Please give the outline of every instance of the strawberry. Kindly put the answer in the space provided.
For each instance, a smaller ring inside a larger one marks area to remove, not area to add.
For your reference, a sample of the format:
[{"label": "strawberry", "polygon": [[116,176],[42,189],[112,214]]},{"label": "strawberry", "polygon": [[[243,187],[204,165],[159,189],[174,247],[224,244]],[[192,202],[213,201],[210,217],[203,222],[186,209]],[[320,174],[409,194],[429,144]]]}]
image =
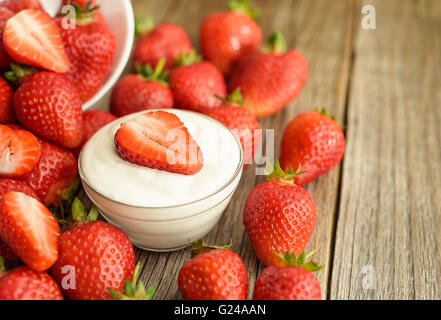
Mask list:
[{"label": "strawberry", "polygon": [[93,0],[63,0],[63,6],[67,5],[71,5],[75,6],[75,5],[86,12],[92,12],[92,10],[94,15],[92,18],[96,21],[101,23],[105,23],[105,19],[100,9],[99,10],[99,5]]},{"label": "strawberry", "polygon": [[252,164],[252,160],[254,155],[255,149],[260,144],[260,135],[256,130],[260,129],[260,125],[252,113],[248,110],[242,107],[243,103],[242,97],[240,93],[240,89],[238,89],[232,94],[227,96],[223,102],[223,106],[212,108],[208,111],[207,115],[217,120],[222,123],[235,133],[240,140],[244,153],[244,169],[248,164]]},{"label": "strawberry", "polygon": [[15,13],[17,13],[23,10],[28,9],[37,9],[42,10],[39,0],[4,0],[0,2],[0,6],[2,7],[6,7],[7,8]]},{"label": "strawberry", "polygon": [[229,75],[234,64],[240,56],[246,52],[255,50],[262,44],[262,31],[259,25],[254,21],[257,17],[257,11],[249,9],[248,0],[232,0],[229,4],[230,11],[224,12],[216,12],[205,17],[200,26],[200,36],[201,50],[205,59],[211,62],[226,75]]},{"label": "strawberry", "polygon": [[14,179],[4,178],[0,178],[0,200],[2,196],[8,192],[14,191],[17,192],[21,192],[27,195],[36,199],[36,200],[40,200],[38,196],[34,190],[29,186],[18,180]]},{"label": "strawberry", "polygon": [[343,131],[339,124],[333,119],[329,117],[325,111],[321,112],[309,112],[303,113],[294,118],[288,125],[283,135],[281,149],[281,167],[285,169],[290,167],[295,168],[300,166],[305,173],[295,178],[295,184],[303,186],[329,171],[339,163],[344,155],[345,147],[345,139]]},{"label": "strawberry", "polygon": [[[39,200],[38,196],[32,188],[25,184],[17,180],[13,179],[0,178],[0,200],[3,195],[7,193],[12,191],[21,192],[29,196]],[[0,238],[0,257],[2,255],[6,262],[19,260],[18,258],[8,246]]]},{"label": "strawberry", "polygon": [[286,48],[283,37],[279,32],[272,36],[270,43],[263,52],[254,52],[243,55],[238,61],[230,77],[229,92],[232,92],[240,87],[245,103],[245,107],[251,111],[258,118],[266,117],[273,114],[283,108],[298,96],[308,76],[308,70],[306,61],[300,53],[294,50],[286,51]]},{"label": "strawberry", "polygon": [[153,169],[164,170],[170,172],[188,175],[193,175],[199,172],[203,166],[203,158],[201,150],[186,128],[181,120],[174,114],[163,111],[151,111],[138,116],[135,118],[122,123],[115,136],[116,151],[122,159],[138,165],[145,166]]},{"label": "strawberry", "polygon": [[48,140],[58,144],[67,148],[75,148],[81,143],[82,135],[82,110],[81,103],[76,89],[72,82],[64,75],[51,72],[39,72],[33,75],[18,88],[14,95],[14,102],[16,117],[26,128]]},{"label": "strawberry", "polygon": [[82,142],[74,151],[78,157],[82,148],[89,139],[100,129],[109,123],[117,119],[117,117],[110,113],[106,111],[100,110],[89,110],[83,113],[83,127]]},{"label": "strawberry", "polygon": [[19,177],[33,170],[39,160],[41,149],[36,137],[27,131],[21,130],[14,130],[8,127],[9,126],[0,125],[0,177]]},{"label": "strawberry", "polygon": [[52,278],[45,272],[35,271],[25,266],[18,267],[8,273],[4,273],[4,266],[0,256],[0,300],[64,300],[64,299],[58,286]]},{"label": "strawberry", "polygon": [[177,62],[178,67],[172,70],[169,78],[169,82],[175,101],[175,105],[180,108],[186,109],[199,112],[207,112],[209,108],[217,107],[222,105],[222,101],[215,96],[225,98],[226,94],[226,87],[225,80],[222,74],[214,65],[207,61],[199,62],[200,58],[194,51],[188,55],[181,55],[179,63]]},{"label": "strawberry", "polygon": [[93,97],[105,81],[113,61],[116,48],[116,39],[109,27],[105,24],[94,20],[94,12],[95,8],[89,8],[81,9],[76,5],[76,28],[63,28],[62,23],[64,17],[57,18],[57,22],[64,45],[65,49],[70,61],[70,69],[67,75],[77,87],[82,103]]},{"label": "strawberry", "polygon": [[15,121],[15,117],[13,109],[12,96],[13,98],[13,92],[11,88],[7,82],[1,77],[0,78],[0,123],[4,123],[13,122]]},{"label": "strawberry", "polygon": [[173,95],[168,86],[167,79],[167,73],[161,73],[165,64],[165,60],[163,57],[153,71],[148,64],[142,67],[137,63],[136,67],[138,75],[129,75],[125,76],[118,82],[113,91],[111,99],[111,112],[118,116],[124,116],[128,114],[150,109],[167,108],[173,108],[174,104]]},{"label": "strawberry", "polygon": [[286,267],[280,268],[272,266],[264,270],[259,276],[256,282],[254,290],[254,300],[321,300],[321,294],[320,285],[317,279],[312,273],[323,268],[313,261],[305,262],[311,254],[307,255],[302,252],[297,259],[295,255],[287,253],[283,256],[282,252],[279,256],[281,260]]},{"label": "strawberry", "polygon": [[135,45],[135,46],[132,58],[132,65],[135,67],[138,62],[141,66],[148,65],[153,69],[158,63],[161,58],[166,58],[165,69],[167,70],[172,68],[175,59],[178,59],[180,54],[188,54],[193,50],[193,46],[187,32],[181,27],[175,24],[169,23],[162,23],[152,29],[151,28],[154,23],[151,19],[141,18],[137,18],[137,32],[140,36]]},{"label": "strawberry", "polygon": [[32,171],[19,178],[22,181],[34,189],[39,197],[46,206],[59,206],[61,193],[72,186],[77,178],[78,171],[77,160],[72,152],[64,148],[48,142],[42,139],[38,139],[41,147],[41,155],[40,159]]},{"label": "strawberry", "polygon": [[14,12],[7,8],[2,6],[3,2],[0,2],[0,71],[1,69],[5,69],[8,67],[11,60],[4,47],[3,42],[3,31],[5,27],[8,20],[9,19],[13,16],[14,16]]},{"label": "strawberry", "polygon": [[182,267],[179,273],[178,280],[178,286],[183,297],[187,300],[246,300],[248,285],[248,276],[244,265],[239,255],[228,249],[231,245],[222,247],[207,246],[202,239],[195,242],[194,247],[191,251],[191,259],[186,262]]},{"label": "strawberry", "polygon": [[[299,254],[303,251],[313,231],[316,221],[316,209],[314,201],[311,195],[304,189],[294,184],[293,179],[300,174],[300,172],[294,173],[292,169],[283,172],[280,168],[278,161],[276,160],[274,168],[268,163],[268,181],[257,186],[251,191],[246,200],[243,216],[243,222],[257,256],[261,262],[268,266],[276,266],[280,267],[284,265],[275,252],[287,252]],[[269,173],[270,169],[273,173]]]},{"label": "strawberry", "polygon": [[97,208],[93,208],[87,217],[81,202],[77,198],[72,205],[72,214],[76,222],[73,228],[63,233],[59,240],[59,258],[50,271],[59,285],[67,275],[63,271],[63,267],[67,266],[74,267],[76,287],[63,289],[63,293],[67,298],[75,300],[99,300],[110,299],[109,287],[122,292],[125,280],[130,278],[134,271],[135,263],[134,249],[128,238],[120,229],[101,221],[95,221],[98,216]]},{"label": "strawberry", "polygon": [[38,271],[43,271],[48,269],[54,264],[58,257],[58,240],[60,232],[60,228],[57,221],[49,210],[37,200],[20,192],[7,192],[0,200],[0,235],[3,240],[14,252],[27,265],[32,269]]},{"label": "strawberry", "polygon": [[8,20],[3,35],[3,42],[7,52],[14,61],[60,73],[64,73],[69,71],[69,60],[64,49],[62,40],[59,31],[55,22],[47,13],[37,9],[27,9],[20,12]]}]

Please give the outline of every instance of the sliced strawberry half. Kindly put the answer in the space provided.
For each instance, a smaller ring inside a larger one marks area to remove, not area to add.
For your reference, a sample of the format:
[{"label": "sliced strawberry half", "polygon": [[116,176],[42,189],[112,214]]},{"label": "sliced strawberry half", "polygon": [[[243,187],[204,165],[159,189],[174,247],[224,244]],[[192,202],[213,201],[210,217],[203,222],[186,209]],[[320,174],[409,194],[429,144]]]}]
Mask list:
[{"label": "sliced strawberry half", "polygon": [[69,71],[69,59],[65,52],[60,34],[55,20],[43,11],[34,9],[28,9],[20,12],[8,20],[3,35],[3,42],[7,52],[15,61],[60,73],[64,73]]},{"label": "sliced strawberry half", "polygon": [[0,235],[3,240],[15,253],[25,263],[32,269],[38,271],[43,271],[48,269],[54,264],[58,257],[58,240],[60,233],[60,228],[57,221],[49,210],[45,206],[35,199],[20,192],[8,192],[0,199]]},{"label": "sliced strawberry half", "polygon": [[35,166],[39,160],[41,152],[40,145],[36,137],[29,132],[24,130],[14,130],[8,127],[9,126],[0,125],[0,177],[19,177],[31,171]]},{"label": "sliced strawberry half", "polygon": [[138,165],[145,166],[151,168],[180,174],[191,175],[198,173],[203,168],[203,158],[201,150],[181,120],[174,114],[164,111],[146,112],[135,118],[122,123],[115,136],[116,151],[122,159]]}]

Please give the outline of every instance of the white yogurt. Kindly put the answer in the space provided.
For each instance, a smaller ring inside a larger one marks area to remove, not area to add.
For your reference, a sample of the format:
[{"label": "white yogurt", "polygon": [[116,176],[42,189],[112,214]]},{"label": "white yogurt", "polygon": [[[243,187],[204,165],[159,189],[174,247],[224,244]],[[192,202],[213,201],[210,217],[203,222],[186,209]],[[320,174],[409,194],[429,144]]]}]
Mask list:
[{"label": "white yogurt", "polygon": [[204,163],[200,173],[190,176],[158,170],[132,164],[120,158],[115,150],[114,137],[122,122],[126,121],[146,111],[121,118],[104,127],[92,137],[84,147],[80,157],[83,178],[94,191],[111,200],[133,206],[156,208],[182,205],[203,199],[221,190],[224,185],[234,177],[241,160],[241,151],[233,134],[225,127],[215,120],[197,113],[180,110],[163,110],[177,115],[183,122],[202,151]]}]

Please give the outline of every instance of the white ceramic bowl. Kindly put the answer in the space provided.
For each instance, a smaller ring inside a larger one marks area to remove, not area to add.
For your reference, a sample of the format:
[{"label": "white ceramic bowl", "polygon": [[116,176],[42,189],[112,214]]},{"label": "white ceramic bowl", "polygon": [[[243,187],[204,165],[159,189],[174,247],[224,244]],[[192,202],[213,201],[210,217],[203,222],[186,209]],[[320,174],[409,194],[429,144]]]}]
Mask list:
[{"label": "white ceramic bowl", "polygon": [[[127,174],[127,179],[118,175],[121,180],[118,184],[112,179],[102,178],[102,174],[107,174],[113,176],[112,172],[104,173],[96,168],[104,161],[117,157],[113,150],[108,154],[95,148],[95,143],[99,142],[101,146],[114,148],[113,137],[109,132],[125,118],[119,119],[101,129],[94,137],[86,145],[79,157],[79,172],[84,189],[89,197],[106,219],[124,231],[136,247],[152,251],[175,251],[190,245],[194,241],[207,235],[219,220],[237,188],[240,181],[243,169],[243,153],[240,141],[229,129],[219,122],[204,115],[182,110],[173,110],[182,116],[193,117],[193,121],[205,121],[218,129],[213,132],[229,135],[222,141],[231,141],[230,146],[237,158],[231,166],[228,174],[220,182],[220,186],[216,187],[209,194],[205,193],[175,205],[165,206],[136,206],[123,201],[128,198],[119,196],[128,192],[127,182],[135,177],[133,172]],[[107,184],[112,186],[112,193],[117,194],[118,201],[97,191],[98,182],[93,180],[97,172],[99,172],[99,183],[101,187],[105,180]],[[91,157],[90,152],[102,152],[105,156],[103,161],[100,157]],[[177,189],[188,187],[185,181],[178,179]],[[110,161],[113,170],[117,170],[123,163]],[[217,177],[222,177],[222,165],[216,168]],[[167,173],[166,183],[172,183],[171,176]],[[148,198],[150,194],[141,192],[143,198]],[[198,180],[193,180],[193,186],[198,186]],[[157,190],[161,190],[165,186],[160,183]],[[103,167],[108,168],[109,163],[103,163]],[[219,140],[212,139],[212,144]],[[93,164],[91,164],[89,159],[93,159]],[[135,114],[127,116],[133,118]],[[227,153],[222,151],[223,156]]]},{"label": "white ceramic bowl", "polygon": [[[130,0],[97,0],[97,4],[101,5],[101,9],[107,23],[113,32],[117,41],[117,48],[112,66],[106,80],[97,93],[89,100],[83,104],[83,110],[86,110],[96,104],[114,85],[123,71],[130,57],[131,51],[133,45],[135,28],[133,9]],[[62,0],[40,0],[40,2],[46,11],[53,16],[58,13]]]}]

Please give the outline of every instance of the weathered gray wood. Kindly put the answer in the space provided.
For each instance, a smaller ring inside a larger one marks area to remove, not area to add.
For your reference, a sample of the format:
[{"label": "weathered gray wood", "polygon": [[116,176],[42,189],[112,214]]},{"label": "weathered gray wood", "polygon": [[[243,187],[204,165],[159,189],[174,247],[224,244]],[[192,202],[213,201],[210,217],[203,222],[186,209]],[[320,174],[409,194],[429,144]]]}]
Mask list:
[{"label": "weathered gray wood", "polygon": [[[370,0],[360,4],[374,4],[377,15],[377,30],[361,30],[358,18],[358,30],[354,49],[355,58],[349,99],[347,133],[348,145],[343,167],[343,174],[335,253],[332,272],[331,299],[441,299],[441,125],[441,6],[439,1],[388,1]],[[365,266],[372,266],[376,273],[376,289],[367,289],[362,285],[367,275],[362,273]]]}]

